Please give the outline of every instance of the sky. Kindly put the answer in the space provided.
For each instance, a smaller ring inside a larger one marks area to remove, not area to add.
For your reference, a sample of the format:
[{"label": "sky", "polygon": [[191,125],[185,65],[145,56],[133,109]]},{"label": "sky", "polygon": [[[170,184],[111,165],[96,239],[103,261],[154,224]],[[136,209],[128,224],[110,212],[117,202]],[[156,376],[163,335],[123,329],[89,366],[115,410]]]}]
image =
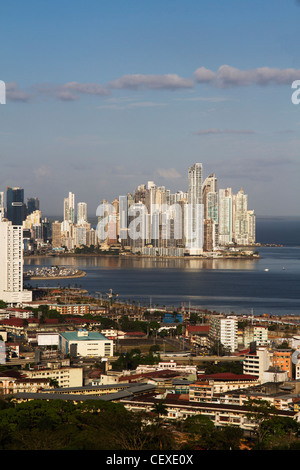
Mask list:
[{"label": "sky", "polygon": [[25,197],[38,197],[43,216],[63,215],[63,199],[70,191],[75,194],[76,202],[87,202],[90,216],[95,215],[97,207],[104,198],[110,201],[135,190],[137,186],[151,181],[172,191],[187,190],[188,167],[199,161],[203,164],[204,178],[213,172],[217,176],[219,188],[231,187],[235,193],[242,187],[248,198],[248,209],[254,209],[258,216],[299,216],[300,184],[300,106],[292,103],[292,82],[300,79],[299,40],[300,2],[296,0],[153,0],[149,1],[127,0],[72,0],[12,0],[1,5],[0,30],[0,79],[6,84],[6,104],[0,104],[0,191],[5,191],[7,186],[24,187]]}]

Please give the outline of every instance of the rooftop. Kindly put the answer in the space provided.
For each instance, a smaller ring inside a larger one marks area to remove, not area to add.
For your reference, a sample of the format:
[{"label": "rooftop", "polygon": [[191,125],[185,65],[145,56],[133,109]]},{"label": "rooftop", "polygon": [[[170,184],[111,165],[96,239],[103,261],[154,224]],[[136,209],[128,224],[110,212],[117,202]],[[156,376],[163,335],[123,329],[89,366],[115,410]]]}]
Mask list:
[{"label": "rooftop", "polygon": [[60,335],[70,342],[71,341],[98,341],[105,340],[109,341],[104,335],[98,332],[91,331],[85,332],[88,334],[80,336],[81,331],[79,330],[80,331],[65,332],[61,332]]}]

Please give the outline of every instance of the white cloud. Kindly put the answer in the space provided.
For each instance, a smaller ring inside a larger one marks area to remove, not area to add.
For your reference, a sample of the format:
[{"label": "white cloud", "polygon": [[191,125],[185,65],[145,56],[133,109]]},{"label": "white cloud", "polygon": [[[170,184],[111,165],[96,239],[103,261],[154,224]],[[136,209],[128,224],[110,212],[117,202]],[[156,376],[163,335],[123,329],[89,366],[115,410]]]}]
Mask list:
[{"label": "white cloud", "polygon": [[119,78],[108,83],[108,87],[116,89],[135,89],[133,90],[142,89],[166,89],[173,90],[183,88],[191,88],[195,85],[193,79],[188,79],[180,77],[176,74],[156,75],[132,74],[130,75],[125,75]]},{"label": "white cloud", "polygon": [[195,78],[198,83],[209,83],[220,88],[239,86],[244,86],[257,85],[261,86],[272,85],[279,85],[290,84],[295,80],[300,78],[300,70],[292,68],[282,69],[279,68],[263,67],[246,70],[242,70],[225,64],[225,65],[220,66],[216,73],[203,67],[198,68],[194,73]]},{"label": "white cloud", "polygon": [[5,84],[6,92],[6,97],[8,101],[17,101],[26,102],[30,100],[31,96],[30,94],[20,89],[19,88],[18,84],[15,82],[10,82]]},{"label": "white cloud", "polygon": [[199,69],[198,67],[194,73],[194,76],[198,83],[207,83],[212,81],[216,79],[216,73],[204,67],[200,67]]}]

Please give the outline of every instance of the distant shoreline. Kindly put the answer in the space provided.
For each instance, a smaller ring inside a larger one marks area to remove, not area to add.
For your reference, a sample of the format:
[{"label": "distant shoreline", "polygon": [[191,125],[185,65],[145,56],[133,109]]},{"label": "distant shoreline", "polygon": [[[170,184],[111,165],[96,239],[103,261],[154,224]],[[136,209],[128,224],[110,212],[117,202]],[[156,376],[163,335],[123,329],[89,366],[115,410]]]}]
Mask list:
[{"label": "distant shoreline", "polygon": [[[62,276],[29,276],[24,278],[25,281],[38,280],[56,280],[71,279],[80,278],[86,276],[86,272],[84,271],[79,271],[75,274]],[[38,255],[36,256],[41,256],[39,255]]]}]

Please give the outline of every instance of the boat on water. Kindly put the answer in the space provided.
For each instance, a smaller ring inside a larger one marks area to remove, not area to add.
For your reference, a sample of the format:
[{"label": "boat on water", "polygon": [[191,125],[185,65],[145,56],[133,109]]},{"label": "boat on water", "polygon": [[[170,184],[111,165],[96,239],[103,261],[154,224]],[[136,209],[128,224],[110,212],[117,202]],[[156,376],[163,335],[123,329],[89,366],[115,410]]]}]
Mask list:
[{"label": "boat on water", "polygon": [[264,271],[267,271],[265,272],[269,271],[269,268],[265,268]]}]

